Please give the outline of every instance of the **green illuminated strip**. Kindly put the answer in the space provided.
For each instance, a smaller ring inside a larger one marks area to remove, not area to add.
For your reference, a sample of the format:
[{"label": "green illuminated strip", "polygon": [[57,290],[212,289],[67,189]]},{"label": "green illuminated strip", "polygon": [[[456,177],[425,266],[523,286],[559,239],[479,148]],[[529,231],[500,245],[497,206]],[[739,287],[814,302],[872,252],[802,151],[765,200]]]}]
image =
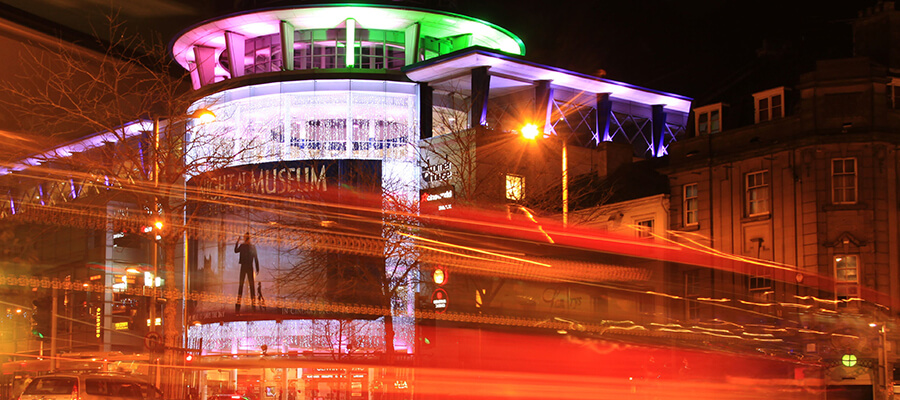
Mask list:
[{"label": "green illuminated strip", "polygon": [[347,19],[346,22],[346,67],[353,67],[354,63],[355,55],[355,33],[356,21],[353,19]]}]

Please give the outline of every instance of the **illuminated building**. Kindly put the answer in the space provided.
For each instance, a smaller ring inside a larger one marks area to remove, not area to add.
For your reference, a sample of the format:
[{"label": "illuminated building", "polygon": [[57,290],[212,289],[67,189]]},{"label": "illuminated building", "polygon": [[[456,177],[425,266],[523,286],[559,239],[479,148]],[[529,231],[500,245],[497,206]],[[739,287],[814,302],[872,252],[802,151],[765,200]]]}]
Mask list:
[{"label": "illuminated building", "polygon": [[[374,368],[258,368],[266,360],[308,361],[339,358],[362,362],[380,360],[390,347],[402,365],[421,351],[413,322],[422,294],[432,296],[424,306],[478,315],[488,306],[486,287],[462,302],[459,270],[447,269],[444,289],[416,293],[411,280],[401,282],[388,307],[392,324],[376,309],[384,299],[361,298],[359,292],[336,292],[342,280],[397,268],[404,259],[385,256],[387,245],[369,241],[381,228],[381,198],[390,195],[414,205],[424,197],[423,210],[441,215],[468,203],[500,205],[507,218],[528,221],[527,210],[517,207],[544,193],[555,209],[562,177],[560,140],[566,141],[566,171],[574,186],[585,175],[609,176],[636,157],[657,158],[668,154],[676,138],[684,136],[691,99],[525,61],[524,46],[515,35],[487,22],[453,14],[392,6],[333,5],[268,9],[225,16],[190,27],[172,41],[172,55],[190,74],[197,99],[189,111],[206,108],[218,115],[216,121],[190,126],[191,140],[216,138],[187,152],[188,161],[222,151],[234,161],[187,178],[186,193],[223,207],[194,210],[191,236],[184,242],[188,304],[186,347],[198,355],[190,361],[202,395],[238,390],[261,395],[302,389],[305,396],[337,390],[349,379],[353,395],[375,396],[380,377]],[[617,284],[625,281],[632,294],[617,297],[598,290],[559,284],[548,293],[543,284],[559,277],[534,274],[512,281],[522,298],[503,298],[504,320],[516,328],[550,330],[552,335],[581,326],[627,332],[642,330],[656,322],[656,334],[680,329],[666,325],[671,316],[659,312],[662,301],[652,293],[664,289],[659,282],[645,283],[648,269],[658,273],[659,264],[634,266],[628,262],[645,248],[635,245],[608,270],[583,253],[575,266],[560,257],[566,279],[586,270]],[[313,254],[326,262],[323,298],[332,303],[360,303],[371,308],[314,308],[322,298],[298,296],[284,275]],[[251,234],[261,265],[252,289],[241,284],[244,303],[236,308],[239,280],[245,278],[235,251],[245,231]],[[299,200],[332,201],[338,187],[367,188],[379,198],[350,213],[336,205],[299,207]],[[124,236],[107,238],[98,246],[129,253],[129,262],[146,258],[147,246],[128,247]],[[13,211],[17,205],[44,206],[39,184],[12,196]],[[471,164],[448,160],[469,137],[477,159]],[[537,126],[544,142],[528,144],[517,133],[527,123]],[[155,126],[146,118],[124,128],[136,138]],[[362,266],[357,276],[342,276],[336,267],[349,262]],[[297,256],[295,243],[311,238],[313,251]],[[109,332],[120,326],[98,315],[99,332]],[[138,278],[123,289],[156,286],[152,277],[146,282]],[[78,143],[102,149],[102,134]],[[529,324],[520,320],[531,312],[545,319]],[[121,275],[102,275],[115,290]],[[665,201],[657,197],[647,209],[657,212]],[[398,391],[408,387],[404,379],[390,382]],[[341,242],[359,231],[363,240]],[[520,153],[529,155],[523,162],[511,159]],[[388,327],[394,331],[390,345],[386,344]],[[182,287],[181,278],[165,284]],[[475,166],[471,176],[462,171]]]},{"label": "illuminated building", "polygon": [[[734,96],[723,95],[693,108],[691,136],[670,147],[670,165],[660,170],[670,178],[671,215],[669,228],[677,234],[676,240],[695,239],[711,250],[764,262],[742,274],[713,270],[691,269],[673,271],[672,290],[695,300],[683,304],[683,319],[694,321],[716,319],[808,330],[808,334],[795,334],[793,351],[824,364],[823,371],[807,371],[808,377],[819,373],[831,390],[847,390],[852,398],[881,398],[895,390],[890,387],[897,358],[896,313],[900,296],[897,228],[898,224],[897,145],[899,128],[896,44],[885,45],[885,38],[896,36],[898,12],[890,2],[883,2],[863,12],[853,23],[854,58],[821,60],[798,76],[760,68],[759,75],[771,73],[768,80],[741,82]],[[737,307],[729,310],[699,298],[726,298]],[[841,364],[842,357],[866,359],[866,364]]]},{"label": "illuminated building", "polygon": [[[507,141],[524,122],[537,123],[548,136],[565,135],[572,143],[572,172],[581,174],[607,168],[589,162],[593,148],[614,141],[628,144],[625,156],[659,157],[684,129],[691,99],[528,62],[520,58],[526,48],[516,36],[490,23],[454,14],[389,6],[342,5],[278,8],[240,13],[197,24],[173,39],[172,52],[177,62],[190,71],[194,88],[202,96],[193,107],[211,109],[219,119],[200,128],[199,134],[223,138],[251,151],[235,152],[233,165],[190,178],[189,185],[248,194],[268,199],[325,196],[337,186],[358,186],[339,172],[361,167],[379,198],[389,193],[414,205],[421,195],[483,179],[483,173],[461,178],[459,164],[438,162],[434,156],[420,166],[419,139],[425,139],[426,146],[459,135],[506,135]],[[262,271],[258,276],[268,305],[257,309],[249,302],[233,307],[234,297],[222,302],[198,302],[192,311],[188,347],[201,349],[202,389],[239,385],[238,390],[260,390],[254,380],[270,381],[275,390],[335,390],[322,371],[291,368],[278,380],[264,369],[218,373],[230,364],[218,357],[256,357],[264,345],[270,356],[309,359],[338,355],[352,361],[378,358],[388,348],[407,355],[416,355],[413,324],[416,292],[411,281],[390,300],[392,325],[382,316],[365,316],[346,322],[340,310],[322,317],[283,314],[297,299],[283,278],[285,270],[295,274],[307,255],[291,255],[292,241],[272,238],[290,236],[285,227],[299,224],[275,213],[220,210],[206,214],[200,232],[214,232],[189,244],[192,281],[191,291],[235,293],[238,272],[230,242],[247,231],[256,239]],[[365,271],[395,271],[404,265],[402,257],[385,257],[387,250],[355,256]],[[330,226],[336,238],[345,233],[349,220],[329,217],[328,210],[320,210],[324,216],[300,224],[308,235],[317,235],[310,227]],[[522,190],[535,193],[559,180],[559,174],[505,170],[529,180]],[[359,394],[368,396],[379,378],[370,368],[357,372]],[[507,194],[500,179],[476,200],[504,204]],[[447,204],[456,200],[453,188],[432,194]],[[353,325],[353,334],[327,334],[340,331],[342,321]],[[216,150],[202,147],[188,157],[201,157]],[[385,331],[393,327],[393,343],[387,347]],[[284,182],[303,181],[299,190]],[[433,147],[431,157],[444,151]],[[479,160],[479,168],[492,160]]]}]

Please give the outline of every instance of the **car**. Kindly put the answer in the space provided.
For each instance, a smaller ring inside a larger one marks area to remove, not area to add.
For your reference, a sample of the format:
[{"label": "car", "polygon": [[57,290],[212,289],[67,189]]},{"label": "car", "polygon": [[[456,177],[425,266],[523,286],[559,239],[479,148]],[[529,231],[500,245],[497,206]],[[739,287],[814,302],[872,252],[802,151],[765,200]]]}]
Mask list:
[{"label": "car", "polygon": [[17,400],[105,400],[109,399],[148,400],[163,400],[163,395],[155,386],[132,375],[104,373],[56,373],[37,377],[31,381]]}]

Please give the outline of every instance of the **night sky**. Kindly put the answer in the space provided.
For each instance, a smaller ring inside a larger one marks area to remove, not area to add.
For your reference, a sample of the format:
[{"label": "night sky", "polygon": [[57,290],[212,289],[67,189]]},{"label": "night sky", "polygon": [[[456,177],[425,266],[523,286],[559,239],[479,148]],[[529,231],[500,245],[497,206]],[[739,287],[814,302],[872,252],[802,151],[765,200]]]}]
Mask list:
[{"label": "night sky", "polygon": [[[409,3],[417,7],[445,9],[489,21],[508,29],[524,40],[529,60],[593,75],[604,71],[607,78],[691,97],[703,104],[756,66],[762,60],[791,63],[803,71],[813,59],[846,57],[851,55],[851,21],[859,11],[875,4],[876,0],[848,0],[837,2],[801,0],[740,2],[716,0],[686,1],[662,0],[589,1],[467,0],[420,0]],[[158,30],[167,40],[190,24],[234,11],[287,4],[282,1],[254,0],[0,0],[7,4],[83,31],[89,31],[103,25],[110,4],[117,8],[128,26],[142,33]],[[399,1],[380,1],[389,4],[404,4]],[[292,4],[324,3],[296,1]]]}]

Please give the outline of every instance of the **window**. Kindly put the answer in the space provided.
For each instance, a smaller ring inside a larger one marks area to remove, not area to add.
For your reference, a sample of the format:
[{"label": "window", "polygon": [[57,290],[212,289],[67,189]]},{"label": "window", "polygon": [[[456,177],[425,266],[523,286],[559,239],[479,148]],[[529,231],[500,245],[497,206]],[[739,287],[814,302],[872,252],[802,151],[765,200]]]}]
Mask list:
[{"label": "window", "polygon": [[698,193],[698,183],[684,184],[683,193],[684,224],[685,226],[698,225],[698,208],[699,204]]},{"label": "window", "polygon": [[773,272],[771,267],[762,265],[753,265],[750,272],[748,285],[749,291],[765,291],[773,289],[772,281],[773,275],[772,277]]},{"label": "window", "polygon": [[837,159],[832,159],[832,200],[834,204],[851,204],[856,203],[857,199],[856,193],[857,189],[856,184],[856,158],[839,158]]},{"label": "window", "polygon": [[688,319],[699,319],[699,303],[696,299],[700,296],[700,270],[684,271],[684,294],[686,307],[685,311]]},{"label": "window", "polygon": [[696,129],[698,135],[716,133],[721,131],[721,103],[717,103],[715,104],[706,106],[695,109]]},{"label": "window", "polygon": [[858,296],[858,256],[854,255],[838,255],[834,257],[836,292],[837,299],[845,299]]},{"label": "window", "polygon": [[768,201],[769,195],[769,187],[767,175],[767,171],[758,171],[746,175],[745,184],[746,182],[746,198],[747,216],[755,216],[769,214],[769,205]]},{"label": "window", "polygon": [[123,380],[105,379],[90,379],[85,379],[85,394],[93,395],[142,399],[140,387],[136,383]]},{"label": "window", "polygon": [[892,109],[900,109],[900,78],[892,77],[890,83],[888,87],[889,105]]},{"label": "window", "polygon": [[506,199],[514,201],[522,201],[524,197],[524,184],[525,179],[524,176],[517,175],[511,174],[506,174]]},{"label": "window", "polygon": [[753,94],[754,100],[756,107],[756,123],[764,122],[784,117],[784,106],[783,102],[784,96],[784,87],[780,87]]},{"label": "window", "polygon": [[858,278],[857,274],[858,270],[857,262],[858,258],[856,255],[839,255],[834,257],[836,276],[836,281],[840,283],[858,283]]},{"label": "window", "polygon": [[654,219],[645,219],[643,220],[639,220],[635,222],[637,229],[637,236],[640,238],[648,238],[652,237],[653,228],[654,224]]},{"label": "window", "polygon": [[71,395],[77,385],[77,378],[61,377],[41,377],[33,380],[25,390],[23,394],[28,395],[42,396],[49,395]]}]

